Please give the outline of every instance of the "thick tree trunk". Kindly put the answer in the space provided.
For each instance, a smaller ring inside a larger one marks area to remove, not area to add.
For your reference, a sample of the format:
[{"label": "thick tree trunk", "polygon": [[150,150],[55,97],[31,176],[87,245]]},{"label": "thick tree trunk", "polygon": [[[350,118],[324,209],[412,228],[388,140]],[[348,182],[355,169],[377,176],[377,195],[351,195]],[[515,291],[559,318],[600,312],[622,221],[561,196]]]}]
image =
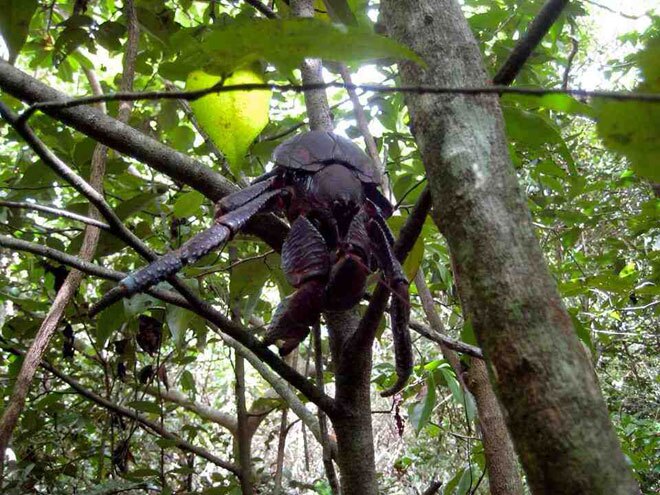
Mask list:
[{"label": "thick tree trunk", "polygon": [[[638,492],[613,430],[593,371],[584,354],[533,233],[530,216],[509,158],[501,113],[496,96],[451,96],[411,95],[406,99],[411,118],[411,125],[425,164],[433,200],[433,218],[447,239],[455,264],[457,283],[466,318],[470,319],[490,366],[491,378],[506,413],[508,425],[534,494],[629,494]],[[402,84],[469,87],[488,83],[478,47],[456,0],[382,0],[382,21],[392,37],[414,49],[428,64],[427,69],[406,61],[400,65]]]}]

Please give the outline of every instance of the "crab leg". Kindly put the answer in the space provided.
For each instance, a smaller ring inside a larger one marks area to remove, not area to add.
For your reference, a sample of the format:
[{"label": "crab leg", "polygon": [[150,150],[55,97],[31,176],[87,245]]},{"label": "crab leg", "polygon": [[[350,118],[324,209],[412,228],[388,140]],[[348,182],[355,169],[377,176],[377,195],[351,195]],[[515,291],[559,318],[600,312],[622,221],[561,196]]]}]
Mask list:
[{"label": "crab leg", "polygon": [[397,382],[389,389],[382,392],[381,396],[385,397],[393,395],[402,389],[412,372],[413,362],[411,339],[408,326],[410,314],[410,309],[408,283],[400,263],[395,256],[389,241],[391,237],[387,235],[381,225],[386,223],[373,219],[368,223],[372,249],[376,256],[380,267],[392,292],[390,303],[390,312],[395,352]]},{"label": "crab leg", "polygon": [[146,267],[124,278],[120,283],[124,290],[124,296],[129,296],[142,291],[178,272],[181,268],[198,260],[228,240],[253,216],[267,207],[273,198],[278,197],[283,193],[281,189],[264,193],[249,201],[236,209],[216,218],[214,225],[190,239],[180,248],[161,257]]},{"label": "crab leg", "polygon": [[323,308],[325,284],[330,266],[329,254],[325,240],[308,218],[300,215],[293,224],[282,250],[282,266],[288,281],[298,290],[283,300],[275,311],[264,342],[268,345],[278,342],[281,355],[285,355],[292,351],[308,335],[310,326],[317,322]]}]

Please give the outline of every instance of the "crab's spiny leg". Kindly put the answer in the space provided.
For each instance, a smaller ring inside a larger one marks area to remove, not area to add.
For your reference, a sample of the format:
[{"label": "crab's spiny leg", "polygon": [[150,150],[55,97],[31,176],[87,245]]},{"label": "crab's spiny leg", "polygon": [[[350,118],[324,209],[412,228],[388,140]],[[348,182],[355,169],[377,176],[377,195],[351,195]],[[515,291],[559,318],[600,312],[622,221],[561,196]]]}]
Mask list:
[{"label": "crab's spiny leg", "polygon": [[390,312],[395,352],[397,382],[390,388],[382,392],[381,396],[385,397],[394,395],[404,387],[412,372],[413,365],[412,346],[408,325],[409,323],[410,311],[408,283],[400,263],[395,257],[388,238],[380,222],[372,218],[368,225],[373,251],[392,291],[392,295],[390,303]]}]

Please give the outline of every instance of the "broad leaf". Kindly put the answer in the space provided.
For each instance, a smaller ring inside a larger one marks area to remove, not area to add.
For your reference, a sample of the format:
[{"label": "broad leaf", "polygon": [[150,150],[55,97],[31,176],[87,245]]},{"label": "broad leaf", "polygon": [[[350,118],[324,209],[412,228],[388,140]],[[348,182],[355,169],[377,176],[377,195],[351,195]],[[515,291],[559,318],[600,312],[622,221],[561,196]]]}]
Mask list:
[{"label": "broad leaf", "polygon": [[[259,91],[235,91],[208,95],[190,104],[200,125],[226,157],[234,174],[239,171],[249,147],[269,122],[269,108],[272,92],[268,90]],[[220,77],[207,74],[201,71],[194,71],[188,77],[186,86],[188,90],[193,90],[211,87],[220,81]],[[249,83],[264,83],[263,77],[255,71],[249,70],[238,70],[226,79],[224,85],[231,85]]]},{"label": "broad leaf", "polygon": [[121,301],[116,303],[115,303],[106,309],[97,317],[96,338],[96,344],[97,348],[102,349],[112,334],[119,329],[124,319],[123,305]]},{"label": "broad leaf", "polygon": [[191,39],[193,35],[189,32],[181,33],[177,40],[184,47],[176,62],[180,69],[185,66],[191,70],[201,69],[216,75],[229,74],[238,68],[246,66],[258,60],[264,60],[286,70],[291,70],[298,66],[304,58],[313,57],[346,62],[388,57],[411,59],[423,65],[421,58],[406,47],[390,39],[373,33],[366,29],[333,24],[317,19],[262,19],[239,22],[211,31],[201,42]]},{"label": "broad leaf", "polygon": [[9,62],[13,64],[18,54],[25,43],[28,34],[30,21],[38,6],[38,0],[0,0],[0,33],[6,42],[9,53]]},{"label": "broad leaf", "polygon": [[[660,179],[660,104],[641,101],[627,101],[597,100],[595,106],[598,113],[597,129],[600,136],[607,147],[626,156],[637,174],[658,183]],[[637,57],[644,77],[644,82],[638,86],[637,90],[641,92],[660,92],[660,35],[650,40],[647,46]]]},{"label": "broad leaf", "polygon": [[426,387],[426,393],[422,400],[411,405],[409,409],[409,417],[417,435],[421,430],[427,424],[430,419],[433,409],[436,403],[436,397],[435,384],[432,373],[427,374]]},{"label": "broad leaf", "polygon": [[194,215],[198,212],[204,201],[204,196],[200,193],[196,191],[191,191],[181,195],[176,201],[173,207],[174,214],[180,218],[185,218]]}]

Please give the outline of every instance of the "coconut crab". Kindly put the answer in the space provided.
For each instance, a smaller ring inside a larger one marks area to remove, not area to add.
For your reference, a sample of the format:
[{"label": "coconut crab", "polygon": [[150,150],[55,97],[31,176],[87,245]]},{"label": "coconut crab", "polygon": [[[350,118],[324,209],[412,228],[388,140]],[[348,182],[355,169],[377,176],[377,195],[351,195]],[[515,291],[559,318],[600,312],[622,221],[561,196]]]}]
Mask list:
[{"label": "coconut crab", "polygon": [[151,264],[128,276],[119,283],[123,298],[138,293],[176,273],[184,266],[194,262],[233,237],[253,215],[269,211],[283,212],[292,226],[281,248],[282,268],[288,281],[297,290],[281,302],[275,311],[264,340],[265,345],[277,344],[281,355],[289,354],[308,334],[311,326],[318,321],[322,312],[347,310],[358,304],[364,294],[368,275],[379,268],[393,295],[390,305],[396,356],[397,385],[383,392],[384,396],[392,395],[403,387],[412,370],[412,355],[408,323],[410,314],[408,284],[401,266],[392,250],[394,239],[385,221],[393,212],[392,204],[379,192],[380,175],[371,159],[352,141],[327,131],[310,131],[293,137],[278,146],[273,153],[274,169],[258,178],[249,186],[220,200],[215,222],[209,229],[195,236],[178,249],[166,254]]}]

